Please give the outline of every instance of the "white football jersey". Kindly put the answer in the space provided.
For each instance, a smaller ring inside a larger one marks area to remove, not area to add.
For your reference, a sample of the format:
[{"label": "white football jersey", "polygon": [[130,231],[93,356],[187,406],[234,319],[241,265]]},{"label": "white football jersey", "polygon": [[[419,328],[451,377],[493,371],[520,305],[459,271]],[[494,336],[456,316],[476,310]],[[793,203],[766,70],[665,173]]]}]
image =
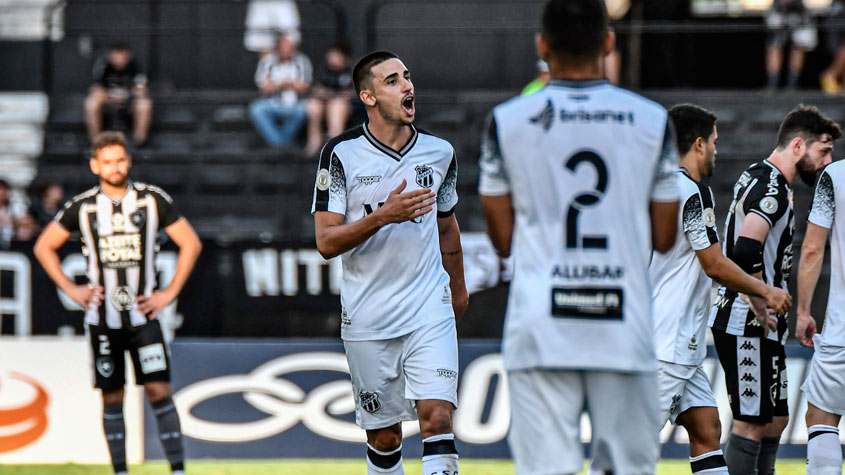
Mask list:
[{"label": "white football jersey", "polygon": [[703,250],[718,242],[713,196],[709,187],[693,180],[685,169],[681,169],[678,174],[682,206],[674,246],[666,254],[654,253],[649,269],[652,285],[652,299],[658,360],[683,365],[700,365],[706,356],[706,326],[711,304],[711,292],[712,280],[705,273],[695,251]]},{"label": "white football jersey", "polygon": [[386,225],[362,243],[342,255],[343,278],[341,292],[341,338],[352,341],[388,339],[407,334],[427,323],[454,318],[451,302],[450,279],[443,266],[440,251],[437,218],[451,216],[458,201],[456,189],[457,165],[454,149],[447,141],[410,126],[413,133],[407,144],[398,152],[379,142],[363,124],[327,142],[322,150],[311,211],[327,211],[344,215],[346,224],[362,219],[383,204],[391,193],[405,178],[407,185],[403,193],[428,187],[437,193],[436,210],[411,221]]},{"label": "white football jersey", "polygon": [[677,180],[678,152],[665,107],[603,81],[553,81],[539,92],[507,101],[493,109],[484,134],[480,162],[480,194],[490,196],[511,194],[515,215],[515,228],[512,243],[514,266],[504,333],[503,352],[506,369],[559,368],[640,371],[656,370],[656,364],[648,266],[652,247],[649,202],[676,202],[679,198]]},{"label": "white football jersey", "polygon": [[821,335],[822,340],[825,345],[845,347],[845,275],[843,271],[845,267],[845,257],[842,246],[845,242],[845,220],[841,215],[845,210],[845,162],[839,161],[831,164],[822,171],[816,186],[811,210],[808,220],[817,225],[830,229],[831,267],[830,287],[824,323]]}]

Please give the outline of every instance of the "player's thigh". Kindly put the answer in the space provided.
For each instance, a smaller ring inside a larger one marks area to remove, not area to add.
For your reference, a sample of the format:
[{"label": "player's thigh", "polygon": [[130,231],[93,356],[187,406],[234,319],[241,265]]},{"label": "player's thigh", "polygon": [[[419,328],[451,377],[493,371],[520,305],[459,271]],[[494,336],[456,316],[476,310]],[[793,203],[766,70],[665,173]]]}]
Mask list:
[{"label": "player's thigh", "polygon": [[405,377],[402,365],[402,350],[404,341],[407,336],[385,340],[357,341],[344,341],[344,345],[353,387],[353,394],[356,406],[356,424],[366,430],[380,429],[391,426],[399,422],[417,419],[413,401],[405,398]]},{"label": "player's thigh", "polygon": [[125,363],[124,352],[127,345],[121,331],[109,329],[106,325],[87,325],[86,329],[91,347],[94,378],[94,386],[106,392],[121,390],[125,384]]},{"label": "player's thigh", "polygon": [[704,370],[701,366],[697,366],[691,376],[687,379],[684,392],[679,402],[678,414],[681,414],[690,409],[695,408],[717,408],[718,406],[713,394],[712,388],[708,377]]},{"label": "player's thigh", "polygon": [[745,337],[733,335],[714,329],[712,333],[720,364],[724,370],[727,393],[734,420],[756,425],[770,423],[775,411],[769,392],[773,383],[772,360],[765,352],[760,337]]},{"label": "player's thigh", "polygon": [[680,404],[685,392],[686,385],[688,380],[694,372],[694,369],[686,365],[660,361],[659,368],[657,376],[659,413],[659,422],[657,430],[661,430],[666,421],[670,420],[674,423],[676,418],[680,412]]},{"label": "player's thigh", "polygon": [[405,374],[405,398],[412,400],[443,400],[457,407],[458,361],[458,353],[456,326],[454,318],[448,318],[424,326],[412,332],[403,344],[403,370]]},{"label": "player's thigh", "polygon": [[510,396],[511,424],[508,441],[514,460],[516,472],[520,474],[564,474],[581,472],[583,465],[583,451],[580,439],[580,424],[584,406],[584,377],[582,371],[534,370],[507,371],[507,381]]},{"label": "player's thigh", "polygon": [[600,470],[612,470],[616,474],[639,474],[654,473],[659,455],[659,438],[660,412],[658,406],[657,372],[628,373],[590,371],[586,373],[586,400],[592,424],[592,442],[593,466]]},{"label": "player's thigh", "polygon": [[845,414],[845,347],[825,345],[818,335],[814,339],[815,350],[807,371],[807,375],[801,387],[809,403],[821,410],[828,413],[841,415]]},{"label": "player's thigh", "polygon": [[132,358],[136,384],[144,384],[152,382],[170,382],[170,357],[159,320],[152,320],[141,326],[132,328],[132,337],[129,349]]}]

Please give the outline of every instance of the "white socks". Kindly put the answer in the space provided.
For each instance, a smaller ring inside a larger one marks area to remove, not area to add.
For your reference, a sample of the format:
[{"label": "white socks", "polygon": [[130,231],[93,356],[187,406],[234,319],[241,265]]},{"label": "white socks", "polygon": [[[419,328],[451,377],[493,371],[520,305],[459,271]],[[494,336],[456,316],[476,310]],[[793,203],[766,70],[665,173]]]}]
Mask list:
[{"label": "white socks", "polygon": [[839,432],[837,427],[817,424],[808,428],[807,467],[807,475],[841,475],[842,471],[842,455],[839,437]]}]

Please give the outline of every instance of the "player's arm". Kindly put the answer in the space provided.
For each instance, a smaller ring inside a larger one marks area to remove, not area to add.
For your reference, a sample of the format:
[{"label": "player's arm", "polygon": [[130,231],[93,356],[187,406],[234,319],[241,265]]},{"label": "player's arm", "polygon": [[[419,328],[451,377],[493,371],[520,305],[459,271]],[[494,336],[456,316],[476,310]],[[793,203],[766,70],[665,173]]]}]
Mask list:
[{"label": "player's arm", "polygon": [[408,182],[404,179],[401,184],[390,193],[385,203],[372,213],[359,220],[344,224],[344,215],[328,211],[315,211],[315,232],[317,248],[321,255],[326,259],[330,259],[346,252],[361,244],[383,226],[393,223],[399,223],[414,219],[432,211],[435,200],[435,194],[428,188],[402,193]]},{"label": "player's arm", "polygon": [[443,266],[450,277],[450,288],[452,296],[452,303],[456,320],[460,320],[468,305],[469,297],[465,282],[462,250],[459,225],[454,214],[444,217],[438,217],[439,240]]},{"label": "player's arm", "polygon": [[658,202],[652,201],[650,204],[650,210],[652,237],[652,245],[655,250],[662,253],[669,251],[673,245],[675,241],[677,230],[677,224],[679,205],[679,201],[669,202]]},{"label": "player's arm", "polygon": [[488,232],[493,245],[500,257],[508,257],[511,252],[511,245],[514,226],[514,213],[511,196],[510,194],[498,196],[488,196],[482,195],[481,200],[486,216]]},{"label": "player's arm", "polygon": [[706,274],[714,280],[732,290],[764,299],[767,306],[782,314],[786,313],[790,308],[792,299],[788,292],[765,284],[762,280],[751,276],[743,271],[736,263],[725,257],[718,244],[713,244],[706,248],[695,252]]},{"label": "player's arm", "polygon": [[176,299],[184,286],[191,272],[202,249],[202,244],[192,226],[184,217],[180,217],[174,222],[166,227],[165,231],[170,238],[179,248],[176,272],[166,288],[156,291],[151,295],[141,295],[136,298],[138,310],[152,320],[156,319],[160,312]]},{"label": "player's arm", "polygon": [[99,305],[103,297],[103,289],[99,286],[78,285],[67,277],[63,272],[57,250],[70,238],[71,232],[63,228],[54,221],[48,224],[35,243],[33,251],[35,256],[50,278],[55,282],[57,286],[75,302],[86,309],[90,304]]},{"label": "player's arm", "polygon": [[810,312],[810,306],[822,267],[826,243],[829,230],[822,226],[809,222],[801,250],[801,256],[799,264],[797,289],[798,293],[797,319],[796,326],[796,337],[803,346],[813,347],[813,337],[817,331],[815,321]]},{"label": "player's arm", "polygon": [[[733,259],[742,270],[762,282],[763,256],[763,247],[770,229],[769,221],[754,211],[746,215],[745,221],[733,249]],[[763,331],[765,337],[769,330],[776,330],[778,321],[769,314],[765,301],[759,297],[749,296],[749,303]]]},{"label": "player's arm", "polygon": [[670,250],[676,240],[679,208],[679,191],[677,177],[679,158],[674,129],[672,121],[667,118],[663,140],[657,161],[653,172],[652,187],[649,208],[651,223],[652,245],[653,249],[659,252],[664,253]]}]

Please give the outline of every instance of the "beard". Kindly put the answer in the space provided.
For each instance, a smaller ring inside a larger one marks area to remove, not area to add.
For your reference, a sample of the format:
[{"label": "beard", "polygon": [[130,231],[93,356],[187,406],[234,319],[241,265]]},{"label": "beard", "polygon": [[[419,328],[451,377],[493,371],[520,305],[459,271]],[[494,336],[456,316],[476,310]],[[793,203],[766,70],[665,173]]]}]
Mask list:
[{"label": "beard", "polygon": [[108,178],[103,178],[103,182],[104,181],[110,185],[116,187],[122,187],[126,184],[128,180],[128,176],[126,175],[122,175],[119,179],[115,180]]},{"label": "beard", "polygon": [[814,186],[819,171],[812,164],[809,159],[809,154],[805,154],[797,163],[796,166],[799,176],[804,183],[811,187]]}]

